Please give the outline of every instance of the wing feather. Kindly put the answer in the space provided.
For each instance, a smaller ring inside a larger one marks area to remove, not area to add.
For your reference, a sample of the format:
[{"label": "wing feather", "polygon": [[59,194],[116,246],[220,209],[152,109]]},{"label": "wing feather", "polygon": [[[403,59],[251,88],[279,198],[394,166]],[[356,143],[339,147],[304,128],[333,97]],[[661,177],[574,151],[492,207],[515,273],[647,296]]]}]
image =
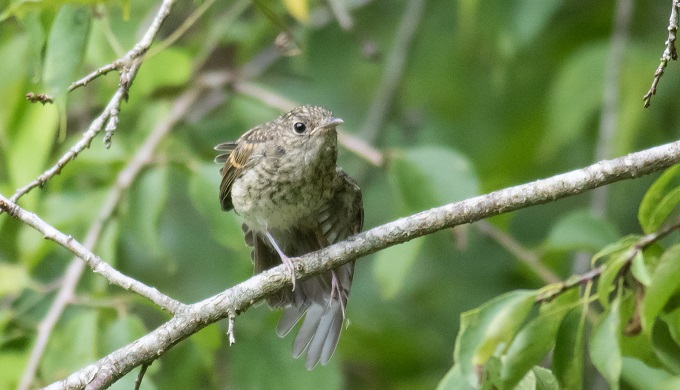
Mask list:
[{"label": "wing feather", "polygon": [[213,160],[217,163],[223,163],[224,165],[220,170],[222,177],[219,196],[222,210],[227,211],[231,210],[233,207],[231,196],[231,189],[235,179],[239,177],[242,172],[244,167],[251,163],[254,149],[261,143],[266,140],[267,135],[264,129],[267,124],[250,129],[236,141],[225,142],[215,146],[215,150],[222,152]]}]

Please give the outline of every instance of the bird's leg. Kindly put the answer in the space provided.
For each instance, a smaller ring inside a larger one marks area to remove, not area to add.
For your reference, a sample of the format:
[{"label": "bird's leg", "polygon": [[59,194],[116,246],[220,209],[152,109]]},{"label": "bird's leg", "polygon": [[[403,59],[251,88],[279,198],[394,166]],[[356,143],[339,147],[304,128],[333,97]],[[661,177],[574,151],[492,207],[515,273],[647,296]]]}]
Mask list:
[{"label": "bird's leg", "polygon": [[347,293],[342,285],[335,269],[331,270],[332,280],[330,302],[332,302],[337,293],[337,297],[340,302],[343,318],[344,321],[345,317],[345,303],[347,300]]},{"label": "bird's leg", "polygon": [[283,265],[288,269],[291,275],[292,285],[292,290],[295,290],[296,282],[295,267],[291,259],[286,255],[283,252],[275,241],[272,235],[268,231],[264,231],[266,236],[275,250],[279,255]]}]

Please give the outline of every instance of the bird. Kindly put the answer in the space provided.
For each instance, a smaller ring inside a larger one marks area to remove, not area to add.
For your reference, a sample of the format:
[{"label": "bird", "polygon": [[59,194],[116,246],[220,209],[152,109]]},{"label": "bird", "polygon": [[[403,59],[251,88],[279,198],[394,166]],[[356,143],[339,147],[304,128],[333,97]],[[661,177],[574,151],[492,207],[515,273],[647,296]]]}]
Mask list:
[{"label": "bird", "polygon": [[362,231],[364,214],[361,189],[353,179],[337,166],[337,128],[343,121],[321,106],[302,105],[269,122],[253,127],[236,140],[219,144],[214,149],[221,153],[214,160],[222,165],[219,198],[222,210],[227,211],[233,210],[242,218],[246,244],[252,248],[251,257],[256,274],[283,263],[292,278],[292,290],[284,289],[268,297],[267,301],[271,309],[283,308],[283,314],[277,325],[277,334],[284,338],[298,322],[302,323],[293,342],[293,357],[298,358],[306,352],[305,366],[310,371],[319,363],[326,366],[336,349],[345,319],[345,311],[354,273],[354,260],[327,272],[302,280],[296,280],[295,269],[290,258],[304,255],[341,241]]}]

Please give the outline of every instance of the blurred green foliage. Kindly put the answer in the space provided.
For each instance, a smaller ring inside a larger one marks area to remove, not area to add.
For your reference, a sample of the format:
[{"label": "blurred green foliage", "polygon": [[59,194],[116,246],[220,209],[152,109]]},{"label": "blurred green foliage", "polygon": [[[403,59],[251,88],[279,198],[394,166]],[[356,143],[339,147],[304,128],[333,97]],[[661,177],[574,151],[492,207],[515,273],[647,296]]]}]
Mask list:
[{"label": "blurred green foliage", "polygon": [[[383,103],[389,105],[373,144],[388,160],[380,169],[342,148],[338,163],[360,182],[364,195],[366,229],[421,210],[594,163],[614,12],[614,2],[428,0],[419,21],[396,92]],[[290,358],[290,339],[279,340],[273,333],[278,316],[261,304],[236,319],[236,345],[228,347],[225,323],[209,326],[153,363],[141,388],[322,388],[427,389],[462,373],[450,373],[457,334],[477,334],[468,321],[474,316],[496,323],[496,338],[468,345],[467,356],[478,356],[498,382],[529,389],[583,375],[587,389],[596,381],[590,372],[581,373],[583,323],[580,305],[545,320],[551,307],[524,311],[537,292],[544,282],[492,239],[473,228],[454,235],[448,230],[395,247],[358,262],[348,312],[350,323],[330,364],[307,373],[302,362]],[[295,102],[324,105],[345,121],[344,129],[358,138],[389,58],[408,1],[344,0],[354,23],[350,32],[339,27],[324,1],[309,1],[309,22],[304,23],[304,1],[261,2],[293,35],[301,55],[281,58],[264,67],[281,27],[250,1],[216,1],[176,43],[145,60],[133,84],[109,150],[98,139],[44,187],[21,198],[19,204],[80,241],[94,221],[116,179],[156,123],[168,116],[170,103],[204,71],[232,71],[235,76],[259,73],[249,82]],[[212,147],[280,114],[280,110],[227,87],[201,97],[196,107],[173,131],[124,197],[94,252],[123,272],[184,302],[196,302],[250,277],[252,270],[237,216],[221,212],[217,198],[219,176]],[[111,97],[119,82],[115,71],[63,97],[63,87],[121,56],[139,40],[157,9],[159,1],[33,2],[0,0],[0,193],[8,197],[49,167],[74,144]],[[588,194],[494,218],[490,221],[532,251],[561,278],[570,276],[574,251],[594,252],[624,235],[657,231],[677,203],[676,175],[658,183],[638,213],[638,207],[653,177],[610,185],[606,217],[591,215]],[[36,328],[54,298],[54,288],[72,255],[4,214],[0,218],[0,389],[16,386],[35,338]],[[649,110],[642,110],[642,97],[649,86],[666,38],[670,1],[636,1],[618,81],[617,127],[610,158],[679,138],[677,63],[671,63]],[[36,383],[46,385],[144,334],[168,319],[166,314],[88,271],[78,286],[78,298],[59,321],[44,356]],[[641,337],[617,339],[602,328],[620,323],[635,305],[629,295],[616,299],[600,293],[607,310],[592,332],[610,335],[590,343],[592,360],[607,379],[642,389],[640,375],[660,384],[679,372],[676,351],[666,348],[660,358]],[[667,302],[677,301],[666,268],[676,277],[674,250],[658,250],[633,263],[635,277],[659,288],[655,296]],[[677,345],[680,315],[657,301],[644,315],[644,331],[653,332],[656,345]],[[166,39],[204,2],[177,2],[157,40]],[[542,340],[558,338],[553,373],[525,364],[551,348],[551,343],[525,344],[540,329]],[[485,309],[510,299],[523,309],[511,314],[516,326],[491,321],[502,314]],[[29,104],[25,94],[56,93],[58,105]],[[600,366],[615,350],[624,356],[618,366]],[[132,388],[133,373],[117,383],[113,388]],[[528,374],[521,378],[502,370],[521,366]],[[501,357],[493,355],[500,342],[510,349]],[[561,304],[574,306],[575,298],[567,294]],[[57,139],[61,121],[66,139]]]}]

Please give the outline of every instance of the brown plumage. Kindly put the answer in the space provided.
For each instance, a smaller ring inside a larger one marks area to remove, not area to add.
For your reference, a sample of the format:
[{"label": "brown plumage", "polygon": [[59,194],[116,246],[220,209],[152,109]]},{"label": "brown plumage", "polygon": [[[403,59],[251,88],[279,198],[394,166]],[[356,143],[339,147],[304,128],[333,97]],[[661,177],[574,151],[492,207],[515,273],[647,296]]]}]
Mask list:
[{"label": "brown plumage", "polygon": [[336,348],[344,320],[346,304],[352,281],[354,261],[329,272],[296,282],[289,257],[301,256],[342,240],[359,232],[363,224],[363,208],[360,188],[341,168],[336,167],[337,151],[337,135],[335,127],[343,122],[332,117],[330,112],[321,107],[301,106],[269,122],[251,129],[234,142],[225,142],[215,147],[221,154],[215,158],[216,162],[225,164],[221,170],[220,201],[223,211],[233,210],[243,217],[246,243],[253,247],[251,254],[256,274],[282,263],[288,266],[294,281],[294,291],[284,290],[268,298],[269,306],[284,308],[284,312],[276,331],[283,338],[304,315],[304,318],[293,345],[293,355],[298,358],[306,351],[306,367],[311,370],[318,362],[326,364]]}]

